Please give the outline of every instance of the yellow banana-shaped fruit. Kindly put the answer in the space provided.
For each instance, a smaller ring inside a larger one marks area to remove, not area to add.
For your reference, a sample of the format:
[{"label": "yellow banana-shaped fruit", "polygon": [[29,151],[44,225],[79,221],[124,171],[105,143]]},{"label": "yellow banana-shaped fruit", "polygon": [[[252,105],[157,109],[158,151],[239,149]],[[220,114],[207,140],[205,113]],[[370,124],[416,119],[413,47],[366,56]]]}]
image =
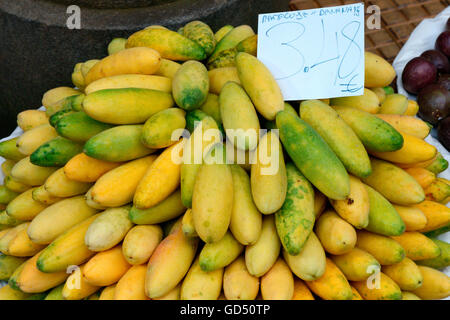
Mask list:
[{"label": "yellow banana-shaped fruit", "polygon": [[[207,243],[213,243],[219,241],[225,234],[230,224],[233,202],[233,180],[231,172],[230,165],[223,163],[203,163],[197,173],[192,200],[192,213],[196,232],[203,241]],[[219,147],[216,151],[223,147]]]},{"label": "yellow banana-shaped fruit", "polygon": [[379,271],[381,267],[378,261],[369,253],[359,248],[355,248],[345,254],[341,255],[337,255],[331,256],[331,259],[343,273],[348,280],[353,281],[362,281],[368,278],[372,274]]},{"label": "yellow banana-shaped fruit", "polygon": [[19,290],[14,289],[8,284],[7,284],[0,288],[0,300],[24,300],[28,298],[31,294],[23,292]]},{"label": "yellow banana-shaped fruit", "polygon": [[58,134],[54,128],[50,124],[46,123],[27,131],[20,136],[17,140],[17,147],[20,152],[26,155],[31,155],[38,147],[47,142],[58,136]]},{"label": "yellow banana-shaped fruit", "polygon": [[418,204],[414,205],[414,207],[420,210],[425,216],[427,221],[426,225],[422,228],[417,231],[421,232],[426,232],[435,230],[445,226],[450,223],[450,209],[446,206],[442,204],[432,201],[426,200]]},{"label": "yellow banana-shaped fruit", "polygon": [[217,95],[221,93],[223,87],[227,82],[232,81],[241,84],[238,74],[237,67],[225,67],[223,68],[218,68],[208,71],[209,80],[210,84],[210,92]]},{"label": "yellow banana-shaped fruit", "polygon": [[153,300],[180,300],[181,289],[181,285],[179,285],[177,286],[166,294],[160,297],[152,299]]},{"label": "yellow banana-shaped fruit", "polygon": [[398,286],[403,290],[407,291],[411,291],[416,289],[422,285],[423,281],[423,277],[417,265],[412,260],[407,257],[405,257],[402,261],[396,264],[391,265],[387,266],[383,266],[382,271],[384,273],[397,283]]},{"label": "yellow banana-shaped fruit", "polygon": [[180,300],[217,300],[220,294],[222,288],[223,268],[220,268],[213,271],[203,271],[199,263],[199,259],[197,258],[189,270],[181,285]]},{"label": "yellow banana-shaped fruit", "polygon": [[325,250],[330,253],[337,255],[346,253],[353,249],[357,240],[357,236],[354,227],[341,218],[333,211],[329,210],[321,215],[316,224],[316,233],[320,240]]},{"label": "yellow banana-shaped fruit", "polygon": [[448,198],[450,197],[450,182],[444,178],[436,178],[426,189],[425,187],[424,191],[426,195],[426,199],[429,200],[442,203],[445,204],[448,202]]},{"label": "yellow banana-shaped fruit", "polygon": [[40,271],[37,267],[37,262],[43,251],[41,251],[31,258],[24,263],[17,271],[18,271],[17,275],[11,277],[14,279],[12,284],[19,289],[24,292],[31,293],[36,293],[45,291],[57,286],[65,281],[68,276],[66,270],[57,272],[49,273],[45,273]]},{"label": "yellow banana-shaped fruit", "polygon": [[132,228],[127,234],[124,239],[122,246],[123,254],[125,258],[129,263],[133,265],[137,265],[142,264],[147,262],[158,245],[162,241],[163,233],[161,227],[157,225],[140,225]]},{"label": "yellow banana-shaped fruit", "polygon": [[366,189],[361,181],[357,178],[349,174],[350,182],[350,193],[346,199],[342,200],[334,200],[330,199],[330,202],[338,214],[342,218],[352,225],[356,228],[361,229],[366,227],[369,223],[369,197]]},{"label": "yellow banana-shaped fruit", "polygon": [[440,248],[430,239],[421,233],[419,232],[406,232],[399,236],[393,236],[392,238],[396,241],[405,249],[406,255],[408,257],[412,260],[420,260],[431,259],[436,257],[440,255]]},{"label": "yellow banana-shaped fruit", "polygon": [[395,210],[396,210],[404,222],[406,227],[405,231],[417,231],[423,229],[427,224],[427,217],[418,207],[414,206],[406,206],[394,205]]},{"label": "yellow banana-shaped fruit", "polygon": [[37,201],[45,205],[49,206],[64,199],[65,198],[57,197],[52,195],[46,190],[44,185],[38,187],[33,190],[32,195],[33,200]]},{"label": "yellow banana-shaped fruit", "polygon": [[166,77],[170,79],[173,79],[176,73],[181,66],[182,65],[174,61],[162,58],[161,60],[160,67],[155,73],[155,75]]},{"label": "yellow banana-shaped fruit", "polygon": [[206,57],[205,51],[200,45],[193,41],[174,31],[159,27],[150,27],[136,32],[129,37],[126,44],[126,48],[139,47],[147,47],[152,48],[161,53],[162,58],[164,58],[176,61],[199,60],[204,60]]},{"label": "yellow banana-shaped fruit", "polygon": [[383,152],[369,151],[370,154],[378,158],[389,161],[394,163],[407,164],[412,164],[429,160],[434,158],[437,153],[437,149],[432,145],[419,138],[405,133],[401,133],[403,137],[404,142],[402,148],[396,151],[388,152]]},{"label": "yellow banana-shaped fruit", "polygon": [[99,299],[100,300],[114,300],[114,299],[116,284],[109,286],[104,288],[101,293]]},{"label": "yellow banana-shaped fruit", "polygon": [[195,229],[195,227],[192,215],[192,210],[190,209],[188,209],[183,216],[182,221],[182,229],[184,234],[189,237],[197,237],[198,235]]},{"label": "yellow banana-shaped fruit", "polygon": [[105,210],[108,208],[104,206],[103,206],[98,203],[94,201],[93,202],[91,191],[92,193],[92,189],[93,188],[89,189],[87,193],[85,194],[85,198],[86,204],[90,207],[94,209],[101,210]]},{"label": "yellow banana-shaped fruit", "polygon": [[426,123],[418,118],[411,116],[404,115],[384,114],[376,114],[377,117],[387,122],[397,130],[403,133],[414,136],[420,139],[425,139],[431,131],[431,127]]},{"label": "yellow banana-shaped fruit", "polygon": [[319,240],[313,231],[311,233],[300,254],[296,255],[290,255],[283,249],[283,256],[292,271],[295,275],[303,280],[307,281],[311,281],[315,280],[319,278],[324,274],[326,265],[326,259],[325,252]]},{"label": "yellow banana-shaped fruit", "polygon": [[385,273],[379,272],[373,276],[373,279],[369,279],[364,281],[352,282],[352,284],[357,290],[363,298],[365,300],[402,300],[402,295],[401,290],[397,284],[389,277]]},{"label": "yellow banana-shaped fruit", "polygon": [[[18,267],[23,264],[26,260],[26,258],[23,258],[5,255],[1,255],[0,258],[0,279],[4,281],[7,281]],[[0,235],[0,239],[2,237],[1,233]]]},{"label": "yellow banana-shaped fruit", "polygon": [[131,208],[129,216],[132,222],[136,224],[156,224],[168,221],[178,217],[187,210],[186,209],[181,200],[181,193],[180,188],[174,192],[168,197],[164,200],[158,204],[150,208],[146,209],[139,209],[134,206]]},{"label": "yellow banana-shaped fruit", "polygon": [[240,255],[243,250],[243,245],[238,242],[232,235],[230,232],[227,232],[224,237],[220,240],[216,242],[212,243],[205,244],[205,245],[200,253],[199,258],[200,267],[205,271],[211,271],[219,269],[224,267],[228,265],[233,261]]},{"label": "yellow banana-shaped fruit", "polygon": [[1,252],[6,255],[9,255],[9,250],[8,252],[9,247],[9,243],[22,231],[27,229],[29,225],[29,223],[22,223],[12,228],[8,228],[4,235],[0,238],[0,252]]},{"label": "yellow banana-shaped fruit", "polygon": [[285,163],[280,141],[277,135],[271,132],[269,132],[261,138],[258,146],[255,152],[251,168],[251,189],[254,202],[259,211],[264,214],[270,214],[279,210],[285,201],[287,190],[287,177]]},{"label": "yellow banana-shaped fruit", "polygon": [[327,258],[326,261],[326,265],[324,274],[319,278],[315,280],[305,282],[311,291],[320,297],[325,300],[352,300],[353,294],[351,287],[344,275],[339,269],[331,260]]},{"label": "yellow banana-shaped fruit", "polygon": [[29,221],[31,220],[47,207],[47,206],[37,201],[32,198],[32,194],[34,189],[29,189],[23,193],[18,196],[10,202],[6,208],[6,212],[9,216],[18,220],[25,221]]},{"label": "yellow banana-shaped fruit", "polygon": [[259,277],[265,274],[270,269],[277,259],[280,253],[281,243],[277,234],[275,223],[274,215],[264,216],[263,219],[261,233],[259,238],[254,244],[246,246],[245,251],[245,258],[246,266],[250,274],[254,276]]},{"label": "yellow banana-shaped fruit", "polygon": [[254,300],[259,292],[259,278],[251,275],[248,271],[245,264],[245,260],[243,256],[241,256],[228,266],[226,267],[223,278],[223,288],[224,294],[227,300]]},{"label": "yellow banana-shaped fruit", "polygon": [[120,166],[106,173],[99,179],[97,181],[91,190],[91,196],[93,201],[104,207],[118,207],[126,204],[132,201],[134,194],[139,183],[149,167],[157,157],[153,155],[146,157],[131,161]]},{"label": "yellow banana-shaped fruit", "polygon": [[450,294],[450,277],[444,273],[438,270],[424,266],[419,266],[419,269],[423,277],[423,285],[411,292],[413,293],[422,299],[426,300],[441,299],[448,297]]},{"label": "yellow banana-shaped fruit", "polygon": [[353,295],[352,301],[353,300],[364,300],[357,290],[352,285],[351,287]]},{"label": "yellow banana-shaped fruit", "polygon": [[375,87],[383,87],[387,86],[395,79],[396,73],[394,69],[391,64],[381,57],[373,53],[366,51],[365,54],[365,86],[370,88]]},{"label": "yellow banana-shaped fruit", "polygon": [[60,168],[47,178],[44,187],[52,196],[63,198],[68,197],[72,197],[78,195],[86,193],[92,185],[89,183],[76,181],[70,179],[65,175],[64,168]]},{"label": "yellow banana-shaped fruit", "polygon": [[120,280],[120,279],[128,270],[131,266],[126,260],[122,253],[122,246],[119,245],[115,247],[98,253],[94,256],[84,265],[83,272],[83,277],[89,284],[99,286],[108,286],[113,284]]},{"label": "yellow banana-shaped fruit", "polygon": [[151,298],[157,298],[163,296],[176,287],[186,274],[194,258],[198,243],[198,238],[187,238],[183,233],[180,225],[159,244],[149,261],[147,271],[145,282],[145,294]]},{"label": "yellow banana-shaped fruit", "polygon": [[47,108],[53,104],[67,97],[79,94],[81,93],[79,91],[69,87],[56,87],[45,92],[42,98],[42,105]]},{"label": "yellow banana-shaped fruit", "polygon": [[172,92],[172,81],[170,78],[159,76],[154,75],[132,74],[122,74],[103,78],[97,80],[89,84],[84,90],[86,95],[96,91],[107,89],[129,88],[129,87],[149,89],[157,90],[167,92]]},{"label": "yellow banana-shaped fruit", "polygon": [[98,180],[102,175],[111,170],[123,164],[119,162],[110,162],[102,160],[95,159],[90,157],[83,153],[80,153],[68,161],[64,167],[64,172],[67,178],[75,181],[84,182],[94,182]]},{"label": "yellow banana-shaped fruit", "polygon": [[411,292],[403,291],[402,292],[402,300],[423,300],[418,297],[418,296]]},{"label": "yellow banana-shaped fruit", "polygon": [[16,163],[14,167],[11,170],[11,177],[15,180],[24,184],[31,186],[38,186],[43,185],[48,177],[59,168],[52,167],[42,167],[35,165],[30,162],[30,157],[26,157]]},{"label": "yellow banana-shaped fruit", "polygon": [[293,300],[315,300],[315,299],[311,292],[305,283],[305,282],[295,277],[294,282],[294,293],[292,299]]},{"label": "yellow banana-shaped fruit", "polygon": [[122,277],[118,282],[115,289],[114,296],[114,300],[150,300],[145,292],[145,282],[147,269],[147,265],[135,265],[130,268]]},{"label": "yellow banana-shaped fruit", "polygon": [[261,279],[261,295],[264,300],[291,300],[294,293],[294,279],[291,271],[288,266],[283,259],[279,258],[271,268]]},{"label": "yellow banana-shaped fruit", "polygon": [[391,202],[400,205],[410,205],[422,202],[426,198],[422,188],[416,180],[402,169],[386,161],[372,158],[371,161],[373,173],[369,177],[362,179],[364,183],[370,186],[380,193]]},{"label": "yellow banana-shaped fruit", "polygon": [[406,111],[408,106],[408,102],[407,97],[401,94],[395,94],[395,93],[387,96],[383,102],[380,107],[380,111],[378,111],[382,114],[397,115],[403,115]]},{"label": "yellow banana-shaped fruit", "polygon": [[272,74],[271,73],[264,64],[255,57],[245,52],[241,52],[236,55],[236,65],[239,78],[243,86],[250,97],[255,107],[262,116],[268,120],[274,120],[275,116],[278,111],[284,110],[284,100],[280,89]]},{"label": "yellow banana-shaped fruit", "polygon": [[377,95],[372,91],[370,89],[364,88],[364,94],[360,96],[356,96],[342,97],[330,99],[330,106],[344,106],[353,107],[369,113],[374,114],[378,113],[380,109],[379,102]]},{"label": "yellow banana-shaped fruit", "polygon": [[12,175],[6,175],[4,179],[4,186],[13,192],[22,193],[26,191],[31,188],[31,186],[18,181],[11,176]]},{"label": "yellow banana-shaped fruit", "polygon": [[92,251],[102,251],[107,250],[115,246],[123,240],[127,233],[133,226],[133,224],[129,218],[130,206],[122,206],[124,207],[110,208],[101,213],[90,225],[87,230],[84,239],[86,246]]},{"label": "yellow banana-shaped fruit", "polygon": [[236,239],[237,240],[244,245],[253,244],[257,241],[261,233],[262,221],[262,216],[253,201],[251,193],[250,180],[248,174],[239,165],[231,165],[231,171],[233,179],[233,207],[231,215],[230,229]]},{"label": "yellow banana-shaped fruit", "polygon": [[316,219],[317,220],[321,214],[322,214],[326,207],[327,203],[327,199],[325,195],[316,189],[314,189],[314,212]]},{"label": "yellow banana-shaped fruit", "polygon": [[31,110],[27,110],[20,112],[17,116],[17,123],[20,128],[24,131],[27,131],[32,129],[43,124],[48,124],[48,118],[45,112],[45,111],[30,109]]},{"label": "yellow banana-shaped fruit", "polygon": [[86,281],[87,280],[83,277],[83,273],[85,266],[85,264],[74,270],[72,274],[68,277],[62,290],[62,296],[64,300],[80,300],[88,297],[92,294],[98,291],[101,288],[98,286],[92,285]]},{"label": "yellow banana-shaped fruit", "polygon": [[357,240],[356,247],[365,251],[369,253],[376,258],[377,261],[382,265],[391,265],[399,262],[403,260],[406,254],[404,248],[396,241],[391,238],[366,231],[360,230],[362,231],[357,231]]},{"label": "yellow banana-shaped fruit", "polygon": [[159,69],[161,61],[161,56],[157,51],[150,48],[140,47],[138,48],[132,48],[123,50],[106,57],[94,65],[85,76],[85,84],[88,85],[99,79],[111,76],[125,74],[153,74]]},{"label": "yellow banana-shaped fruit", "polygon": [[17,257],[25,257],[32,256],[36,254],[44,248],[44,246],[35,243],[31,241],[27,233],[27,229],[29,229],[30,222],[25,224],[29,227],[23,229],[18,232],[14,238],[9,241],[7,250],[9,255]]},{"label": "yellow banana-shaped fruit", "polygon": [[181,163],[176,163],[173,153],[178,152],[178,156],[182,157],[182,149],[186,141],[184,138],[181,141],[164,150],[149,167],[147,171],[139,183],[134,196],[134,205],[140,209],[145,209],[156,205],[168,197],[173,192],[177,189],[180,183],[180,177]]},{"label": "yellow banana-shaped fruit", "polygon": [[84,239],[87,230],[92,222],[96,219],[98,215],[94,215],[71,228],[52,242],[52,244],[45,248],[37,260],[36,264],[39,270],[47,273],[65,271],[69,266],[82,264],[95,254],[95,252],[89,250],[85,244]]}]

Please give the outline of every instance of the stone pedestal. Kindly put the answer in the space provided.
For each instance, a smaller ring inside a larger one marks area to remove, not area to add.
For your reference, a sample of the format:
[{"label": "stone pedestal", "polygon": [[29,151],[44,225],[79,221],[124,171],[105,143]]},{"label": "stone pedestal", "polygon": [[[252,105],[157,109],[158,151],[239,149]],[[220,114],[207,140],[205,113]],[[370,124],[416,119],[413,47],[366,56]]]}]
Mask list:
[{"label": "stone pedestal", "polygon": [[[107,54],[107,44],[115,37],[128,37],[131,33],[153,24],[163,25],[174,30],[192,20],[201,20],[209,24],[214,31],[226,24],[234,25],[251,24],[256,30],[258,13],[284,11],[288,9],[289,0],[55,0],[51,1],[35,0],[17,0],[11,1],[1,0],[0,8],[0,136],[6,136],[13,130],[17,113],[25,109],[40,107],[42,94],[47,90],[62,85],[71,86],[71,73],[75,64],[89,59],[102,58]],[[66,24],[70,14],[66,13],[69,5],[78,5],[81,9],[81,29],[69,29]]]}]

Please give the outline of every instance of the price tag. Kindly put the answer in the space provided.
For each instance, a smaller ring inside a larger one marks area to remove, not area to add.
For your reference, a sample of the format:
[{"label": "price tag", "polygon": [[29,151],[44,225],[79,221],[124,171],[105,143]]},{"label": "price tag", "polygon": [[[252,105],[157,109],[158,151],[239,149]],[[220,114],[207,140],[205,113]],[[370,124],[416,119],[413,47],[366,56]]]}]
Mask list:
[{"label": "price tag", "polygon": [[364,88],[364,7],[362,3],[348,5],[259,15],[258,34],[258,58],[270,69],[277,81],[282,91],[284,99],[288,101],[362,95]]}]

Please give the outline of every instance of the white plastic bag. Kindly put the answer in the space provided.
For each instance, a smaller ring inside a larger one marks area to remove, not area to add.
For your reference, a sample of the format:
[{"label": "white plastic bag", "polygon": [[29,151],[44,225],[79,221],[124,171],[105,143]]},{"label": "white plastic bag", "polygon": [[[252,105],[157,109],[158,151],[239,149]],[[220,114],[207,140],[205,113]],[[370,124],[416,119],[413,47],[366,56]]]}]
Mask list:
[{"label": "white plastic bag", "polygon": [[[393,66],[397,74],[397,82],[398,92],[407,96],[411,99],[417,99],[414,95],[409,94],[403,87],[402,80],[402,73],[405,66],[409,61],[415,57],[419,56],[426,50],[434,49],[435,42],[440,33],[445,30],[447,20],[450,18],[450,7],[448,7],[433,19],[425,19],[415,28],[410,37],[398,54],[393,63]],[[425,140],[436,147],[446,160],[450,161],[450,154],[440,143],[436,138],[436,132],[434,128],[432,132]],[[438,238],[450,243],[450,232],[445,233]],[[438,175],[450,180],[450,168]],[[447,275],[450,275],[450,267],[446,267],[445,271]]]},{"label": "white plastic bag", "polygon": [[[402,79],[402,73],[405,66],[409,61],[415,57],[419,56],[426,50],[434,49],[435,42],[440,33],[445,30],[446,23],[450,16],[450,7],[448,7],[433,19],[425,19],[415,28],[410,37],[398,54],[393,63],[393,66],[397,74],[397,82],[398,92],[407,96],[411,99],[416,99],[416,96],[410,94],[403,88]],[[446,159],[450,161],[450,154],[439,142],[436,138],[436,132],[434,129],[429,136],[425,140],[436,147],[443,156]],[[450,169],[449,169],[439,175],[450,180]]]}]

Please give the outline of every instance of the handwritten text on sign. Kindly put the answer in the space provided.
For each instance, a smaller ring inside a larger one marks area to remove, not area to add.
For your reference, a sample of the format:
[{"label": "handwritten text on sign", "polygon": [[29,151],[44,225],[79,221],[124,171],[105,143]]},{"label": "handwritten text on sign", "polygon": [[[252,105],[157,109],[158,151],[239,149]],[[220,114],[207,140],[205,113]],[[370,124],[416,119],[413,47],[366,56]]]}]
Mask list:
[{"label": "handwritten text on sign", "polygon": [[272,72],[280,86],[286,101],[362,95],[364,87],[364,7],[362,3],[350,5],[259,15],[258,38],[258,57]]}]

